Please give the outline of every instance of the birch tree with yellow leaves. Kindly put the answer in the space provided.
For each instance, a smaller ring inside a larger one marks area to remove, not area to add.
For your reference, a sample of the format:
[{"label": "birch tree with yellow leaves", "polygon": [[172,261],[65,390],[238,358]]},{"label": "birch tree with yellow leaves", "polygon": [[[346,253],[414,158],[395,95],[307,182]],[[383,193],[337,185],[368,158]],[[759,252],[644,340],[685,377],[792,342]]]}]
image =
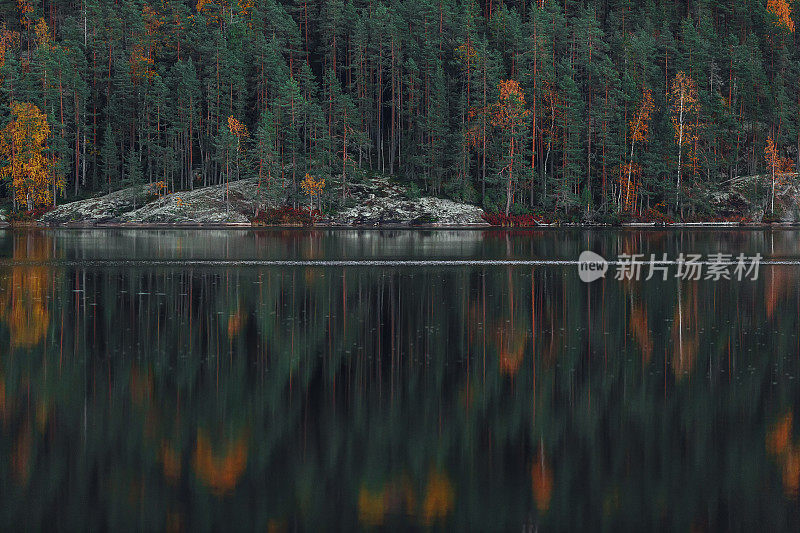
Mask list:
[{"label": "birch tree with yellow leaves", "polygon": [[13,200],[15,209],[23,208],[29,211],[39,208],[46,208],[52,206],[54,184],[56,189],[63,188],[63,180],[59,177],[53,178],[53,166],[55,162],[46,155],[50,130],[46,115],[42,113],[38,107],[31,103],[11,102],[11,120],[0,132],[0,177],[8,180],[13,190]]}]

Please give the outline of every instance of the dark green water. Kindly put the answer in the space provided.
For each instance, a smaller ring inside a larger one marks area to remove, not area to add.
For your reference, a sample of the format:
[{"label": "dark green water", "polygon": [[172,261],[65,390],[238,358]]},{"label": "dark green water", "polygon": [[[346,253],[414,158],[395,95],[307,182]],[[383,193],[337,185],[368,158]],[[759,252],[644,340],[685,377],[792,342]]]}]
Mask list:
[{"label": "dark green water", "polygon": [[[0,231],[0,529],[169,529],[350,530],[360,528],[490,530],[796,530],[800,524],[800,422],[792,419],[800,404],[800,265],[763,264],[756,281],[617,281],[612,276],[586,285],[573,264],[489,264],[488,260],[574,260],[587,248],[614,259],[618,253],[761,253],[765,260],[800,260],[800,232],[794,231],[334,231],[111,230]],[[479,264],[391,264],[407,260],[481,260]],[[347,260],[350,264],[280,263],[289,260],[314,261]]]}]

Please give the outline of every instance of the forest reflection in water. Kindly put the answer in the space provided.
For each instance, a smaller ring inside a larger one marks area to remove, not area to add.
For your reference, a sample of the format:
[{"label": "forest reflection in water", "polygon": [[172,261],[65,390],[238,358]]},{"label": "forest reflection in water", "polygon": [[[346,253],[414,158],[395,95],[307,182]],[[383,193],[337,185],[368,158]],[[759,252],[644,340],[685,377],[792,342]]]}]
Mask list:
[{"label": "forest reflection in water", "polygon": [[[403,267],[235,265],[241,259],[575,259],[584,248],[602,253],[759,252],[767,259],[800,256],[800,233],[792,231],[306,231],[116,230],[5,230],[0,237],[0,527],[155,529],[259,528],[280,530],[433,527],[480,530],[601,528],[606,529],[794,529],[799,523],[800,435],[794,413],[798,406],[800,266],[764,265],[757,281],[580,281],[574,265]],[[192,265],[205,258],[229,262],[212,266]],[[147,263],[159,259],[186,261],[188,265]]]}]

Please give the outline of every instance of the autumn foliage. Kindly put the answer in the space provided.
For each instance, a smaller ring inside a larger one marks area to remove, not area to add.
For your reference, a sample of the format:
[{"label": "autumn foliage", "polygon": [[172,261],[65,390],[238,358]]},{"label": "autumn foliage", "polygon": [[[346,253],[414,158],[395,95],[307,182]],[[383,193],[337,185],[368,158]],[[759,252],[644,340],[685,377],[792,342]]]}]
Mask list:
[{"label": "autumn foliage", "polygon": [[314,204],[313,200],[315,196],[319,198],[325,187],[325,179],[316,179],[307,172],[301,184],[301,187],[305,195],[309,197],[310,204],[309,205],[309,210],[314,211]]},{"label": "autumn foliage", "polygon": [[630,154],[630,159],[627,165],[626,176],[621,176],[620,189],[621,203],[625,211],[635,211],[636,205],[637,178],[639,166],[633,162],[635,142],[644,142],[648,139],[649,133],[649,125],[654,106],[651,89],[644,89],[637,110],[629,122],[630,138],[631,147]]},{"label": "autumn foliage", "polygon": [[526,109],[526,104],[524,92],[517,81],[509,79],[500,81],[499,86],[499,97],[497,103],[494,107],[492,118],[492,124],[508,134],[508,164],[502,169],[507,172],[506,189],[506,201],[505,214],[508,216],[513,199],[512,194],[516,136],[522,127],[530,111]]},{"label": "autumn foliage", "polygon": [[783,185],[785,174],[791,171],[794,164],[792,160],[788,158],[782,158],[779,153],[779,150],[773,140],[771,135],[767,137],[764,153],[765,160],[771,179],[771,211],[774,211],[774,204],[776,187]]},{"label": "autumn foliage", "polygon": [[53,172],[54,160],[47,155],[48,148],[47,141],[50,134],[50,128],[46,117],[35,104],[27,103],[13,102],[11,106],[11,120],[0,132],[0,160],[4,166],[0,166],[0,177],[10,180],[14,193],[14,200],[16,204],[30,210],[49,207],[53,202],[53,188],[63,188],[63,180],[59,177],[55,177]]},{"label": "autumn foliage", "polygon": [[[680,191],[682,170],[684,164],[683,151],[685,144],[690,146],[698,140],[699,116],[699,102],[697,88],[693,79],[680,70],[673,80],[669,96],[671,121],[673,125],[676,142],[678,146],[678,168],[677,187]],[[689,159],[692,163],[696,162],[696,153],[693,149]]]},{"label": "autumn foliage", "polygon": [[774,15],[777,19],[776,24],[784,28],[792,34],[795,30],[795,25],[791,17],[791,9],[787,0],[768,0],[767,5],[768,11]]}]

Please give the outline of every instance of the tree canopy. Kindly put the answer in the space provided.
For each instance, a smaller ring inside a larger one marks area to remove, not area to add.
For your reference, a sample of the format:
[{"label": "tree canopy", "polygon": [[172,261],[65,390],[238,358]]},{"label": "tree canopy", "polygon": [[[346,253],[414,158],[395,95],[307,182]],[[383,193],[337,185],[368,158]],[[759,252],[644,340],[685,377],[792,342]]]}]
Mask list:
[{"label": "tree canopy", "polygon": [[[660,209],[703,214],[713,193],[736,175],[772,174],[763,154],[769,138],[776,156],[800,166],[800,52],[794,27],[800,5],[795,0],[597,1],[476,2],[471,0],[395,0],[384,2],[361,0],[120,0],[116,2],[19,0],[0,6],[0,128],[15,122],[15,104],[38,108],[49,128],[41,143],[50,181],[41,185],[57,202],[138,182],[163,182],[170,192],[253,177],[263,181],[263,198],[301,205],[308,199],[300,184],[306,173],[327,181],[322,204],[348,202],[348,185],[376,174],[389,174],[428,193],[481,204],[489,211],[554,211],[564,215]],[[14,180],[7,182],[7,196],[20,200]]]}]

